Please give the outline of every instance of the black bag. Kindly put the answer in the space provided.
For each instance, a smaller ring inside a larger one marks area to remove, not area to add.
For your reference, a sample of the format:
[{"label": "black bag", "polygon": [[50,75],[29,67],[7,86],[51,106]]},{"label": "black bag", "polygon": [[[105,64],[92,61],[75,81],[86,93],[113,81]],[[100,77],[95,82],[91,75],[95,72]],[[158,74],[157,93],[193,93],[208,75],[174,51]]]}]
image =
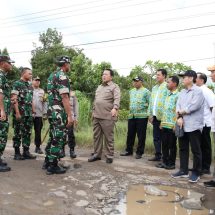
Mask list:
[{"label": "black bag", "polygon": [[181,129],[180,127],[176,122],[175,129],[175,136],[179,138],[184,136],[184,132],[183,127]]}]

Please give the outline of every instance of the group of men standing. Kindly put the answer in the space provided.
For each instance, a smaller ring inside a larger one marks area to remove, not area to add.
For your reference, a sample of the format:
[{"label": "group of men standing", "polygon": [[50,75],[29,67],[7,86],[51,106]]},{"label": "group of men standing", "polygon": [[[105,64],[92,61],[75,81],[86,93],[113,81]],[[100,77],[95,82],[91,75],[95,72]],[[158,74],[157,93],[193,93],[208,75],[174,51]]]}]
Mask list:
[{"label": "group of men standing", "polygon": [[[153,87],[151,92],[144,87],[144,81],[142,77],[138,76],[133,79],[133,84],[134,88],[129,92],[130,96],[130,110],[128,118],[128,128],[126,146],[126,150],[119,155],[124,156],[128,156],[133,154],[134,144],[136,133],[138,137],[138,145],[136,151],[136,159],[140,159],[144,153],[146,136],[147,125],[148,121],[153,125],[153,139],[155,150],[155,156],[149,159],[149,161],[163,161],[155,165],[159,168],[175,169],[177,149],[176,143],[178,138],[179,145],[180,167],[178,172],[171,174],[173,178],[189,178],[189,182],[197,182],[202,174],[210,174],[210,167],[212,159],[212,154],[210,134],[211,126],[214,133],[215,129],[215,120],[212,115],[212,110],[215,115],[215,97],[213,92],[206,86],[207,78],[205,74],[189,70],[178,75],[183,78],[182,83],[184,88],[179,94],[179,77],[174,75],[167,78],[167,71],[164,69],[158,69],[156,75],[157,84]],[[33,159],[36,157],[29,152],[31,132],[33,122],[35,129],[35,137],[36,153],[43,153],[40,147],[41,143],[41,131],[43,124],[43,116],[46,114],[49,122],[49,139],[45,150],[46,154],[45,160],[43,166],[47,174],[61,174],[67,171],[57,163],[65,154],[64,148],[67,141],[67,134],[69,138],[70,153],[71,159],[76,157],[74,150],[75,145],[73,129],[73,125],[77,123],[76,117],[77,113],[74,103],[76,99],[70,88],[70,82],[66,74],[70,71],[70,58],[66,56],[61,56],[56,59],[56,64],[57,68],[55,72],[51,73],[48,79],[47,90],[48,97],[46,102],[44,91],[39,88],[40,78],[34,77],[31,85],[30,81],[32,80],[32,71],[28,68],[21,68],[21,79],[14,82],[11,93],[7,80],[6,73],[11,71],[13,61],[7,56],[1,55],[0,61],[0,172],[9,171],[10,167],[1,159],[7,140],[7,134],[9,126],[8,121],[10,110],[12,107],[14,133],[13,144],[15,151],[14,160]],[[95,94],[95,98],[93,106],[93,126],[94,150],[87,162],[93,162],[102,159],[103,143],[105,148],[106,163],[112,163],[114,155],[114,128],[120,105],[120,89],[118,85],[113,82],[114,72],[110,69],[105,69],[102,74],[102,84],[98,86]],[[189,144],[193,155],[193,168],[189,170]],[[211,73],[212,81],[215,82],[215,66],[208,68]],[[205,182],[205,186],[214,186],[214,181]],[[23,148],[23,153],[21,154],[20,149],[21,143]]]},{"label": "group of men standing", "polygon": [[[210,174],[210,169],[212,158],[212,151],[210,133],[212,124],[215,123],[211,113],[215,106],[215,94],[205,85],[207,81],[207,76],[202,73],[197,73],[191,69],[178,75],[174,75],[167,78],[167,71],[164,69],[158,69],[156,75],[157,84],[152,89],[151,93],[145,88],[143,79],[139,76],[133,79],[134,88],[130,92],[130,111],[128,119],[128,128],[126,148],[120,155],[123,156],[128,156],[133,154],[133,149],[136,133],[138,138],[138,143],[136,151],[136,159],[140,159],[144,153],[145,142],[146,136],[147,120],[153,125],[153,139],[155,151],[155,156],[149,159],[149,161],[163,161],[154,165],[159,168],[164,168],[168,170],[175,169],[176,156],[177,152],[177,136],[179,144],[180,168],[177,172],[172,174],[172,178],[189,178],[189,182],[197,182],[202,174]],[[193,155],[193,168],[189,170],[189,144]],[[211,73],[212,82],[215,82],[215,66],[208,68]],[[178,89],[179,83],[179,76],[182,76],[182,84],[184,88],[180,93]],[[205,183],[206,186],[214,186],[214,180]]]},{"label": "group of men standing", "polygon": [[[31,139],[31,131],[34,124],[35,138],[35,152],[41,154],[43,153],[40,147],[42,142],[41,137],[41,132],[43,125],[43,119],[48,116],[50,125],[50,137],[46,149],[46,164],[45,166],[48,174],[65,172],[62,168],[58,167],[57,162],[66,142],[65,131],[68,136],[68,140],[70,148],[70,154],[71,158],[77,157],[74,151],[75,141],[72,125],[67,131],[66,127],[61,124],[67,122],[70,126],[73,120],[74,119],[77,124],[77,110],[76,106],[78,105],[73,92],[70,92],[70,84],[67,77],[64,72],[68,72],[70,61],[68,57],[60,57],[56,63],[60,68],[54,73],[50,75],[48,86],[48,96],[49,104],[47,108],[46,98],[44,90],[40,88],[40,78],[37,76],[32,79],[32,70],[26,67],[20,69],[20,79],[13,83],[12,87],[9,86],[6,74],[12,71],[12,63],[15,63],[6,55],[0,55],[0,138],[0,172],[6,172],[12,170],[2,158],[3,153],[6,145],[9,126],[9,115],[12,111],[12,122],[14,130],[13,141],[13,146],[15,151],[14,160],[36,159],[36,156],[31,154],[29,150]],[[63,103],[65,106],[65,110],[59,111]],[[21,144],[23,149],[23,154],[20,150]],[[71,107],[75,107],[72,113]]]}]

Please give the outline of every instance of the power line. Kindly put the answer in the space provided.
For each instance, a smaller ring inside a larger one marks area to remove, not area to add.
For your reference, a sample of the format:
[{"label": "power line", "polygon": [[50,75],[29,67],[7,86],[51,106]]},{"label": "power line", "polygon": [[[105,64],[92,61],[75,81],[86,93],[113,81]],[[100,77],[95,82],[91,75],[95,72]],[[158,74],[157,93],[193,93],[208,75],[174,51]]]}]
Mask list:
[{"label": "power line", "polygon": [[97,1],[92,1],[80,4],[68,5],[69,6],[60,7],[52,9],[39,11],[30,13],[23,14],[11,17],[7,17],[2,19],[2,20],[13,19],[20,17],[22,17],[36,14],[43,13],[51,11],[54,11],[66,8],[68,8],[76,6],[84,5],[93,3],[98,2],[102,2],[106,0],[95,0]]},{"label": "power line", "polygon": [[[106,43],[114,42],[127,40],[134,39],[142,38],[147,37],[151,37],[155,36],[168,34],[175,33],[183,32],[188,31],[200,29],[215,27],[215,25],[205,25],[207,26],[203,26],[188,28],[182,29],[169,31],[154,33],[143,35],[133,36],[129,37],[119,38],[107,40],[99,41],[84,43],[77,44],[70,46],[66,46],[66,48],[70,48],[82,46],[86,46],[90,45]],[[27,51],[22,51],[10,52],[11,55],[11,53],[15,54],[20,53],[25,53],[33,51],[31,50],[29,51],[25,50]]]},{"label": "power line", "polygon": [[[153,1],[144,2],[136,4],[133,4],[122,6],[117,7],[108,9],[98,10],[90,12],[79,14],[75,14],[77,17],[77,15],[81,16],[79,15],[84,15],[93,13],[94,14],[98,12],[108,11],[109,10],[113,10],[129,7],[137,6],[145,4],[147,4],[155,2],[160,2],[160,0],[151,0]],[[70,16],[64,16],[62,17],[57,17],[57,18],[41,20],[32,22],[23,23],[19,24],[19,26],[24,25],[39,23],[44,22],[56,20],[68,18],[72,17]],[[17,26],[17,24],[13,24],[15,25],[11,25],[1,26],[1,28],[7,28]],[[117,3],[123,3],[123,1],[119,2]],[[126,0],[129,1],[133,1],[131,0]],[[114,5],[113,3],[112,5]],[[94,6],[93,8],[95,8]]]},{"label": "power line", "polygon": [[[167,10],[155,11],[157,12],[144,13],[132,16],[125,16],[117,18],[105,20],[101,20],[94,22],[90,22],[77,25],[69,26],[68,26],[57,28],[58,30],[71,28],[83,26],[88,26],[92,24],[103,23],[109,22],[113,21],[116,22],[116,20],[122,20],[132,18],[143,16],[155,14],[164,13],[173,11],[178,10],[192,8],[201,6],[206,5],[215,4],[215,2],[211,2],[207,4],[198,4],[190,6],[183,7],[179,8],[176,8]],[[37,31],[38,32],[32,32],[23,34],[9,35],[6,37],[15,37],[24,35],[26,35],[24,36],[33,34],[42,33]],[[178,18],[171,18],[176,20]],[[204,15],[208,15],[208,12],[207,14]],[[80,33],[79,31],[77,34]]]},{"label": "power line", "polygon": [[[178,21],[179,18],[177,17],[178,18],[173,18],[160,20],[156,21],[140,23],[134,23],[130,25],[118,26],[108,28],[89,30],[91,31],[83,31],[70,34],[64,34],[63,36],[79,35],[80,34],[93,33],[97,32],[106,31],[117,29],[129,28],[133,28],[138,26],[147,25],[158,23],[168,22],[173,21]],[[210,15],[215,14],[215,11],[214,13],[204,14],[206,13],[200,14],[198,14],[190,16],[180,17],[180,19],[187,19],[191,18],[198,17],[206,15]],[[15,41],[10,42],[12,43],[23,42],[26,42],[26,40],[19,40]],[[31,38],[30,40],[32,40]]]}]

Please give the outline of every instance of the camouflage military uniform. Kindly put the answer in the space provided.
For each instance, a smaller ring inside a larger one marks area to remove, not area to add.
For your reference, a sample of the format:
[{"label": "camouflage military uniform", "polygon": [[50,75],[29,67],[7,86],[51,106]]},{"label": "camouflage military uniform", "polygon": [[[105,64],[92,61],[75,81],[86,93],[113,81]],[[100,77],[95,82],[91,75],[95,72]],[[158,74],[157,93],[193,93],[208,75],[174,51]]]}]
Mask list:
[{"label": "camouflage military uniform", "polygon": [[7,117],[5,121],[0,121],[0,157],[1,157],[3,153],[7,142],[8,130],[9,126],[8,117],[10,109],[10,88],[7,82],[7,78],[5,74],[1,69],[0,72],[0,93],[3,93],[4,97],[4,109]]},{"label": "camouflage military uniform", "polygon": [[48,79],[47,91],[48,93],[48,109],[47,113],[50,126],[49,139],[46,149],[46,155],[50,163],[54,162],[63,157],[63,148],[66,142],[67,130],[66,126],[67,120],[67,115],[63,106],[61,94],[68,93],[69,96],[70,89],[69,80],[63,71],[58,68],[57,71],[51,74]]},{"label": "camouflage military uniform", "polygon": [[19,111],[21,116],[21,120],[17,120],[15,116],[15,110],[13,113],[13,121],[14,133],[13,140],[14,148],[20,147],[21,143],[21,138],[22,140],[22,146],[25,147],[29,148],[30,144],[31,132],[33,123],[32,110],[32,109],[33,88],[29,82],[28,82],[21,80],[17,80],[19,81],[14,82],[11,94],[13,94],[17,95],[17,99]]}]

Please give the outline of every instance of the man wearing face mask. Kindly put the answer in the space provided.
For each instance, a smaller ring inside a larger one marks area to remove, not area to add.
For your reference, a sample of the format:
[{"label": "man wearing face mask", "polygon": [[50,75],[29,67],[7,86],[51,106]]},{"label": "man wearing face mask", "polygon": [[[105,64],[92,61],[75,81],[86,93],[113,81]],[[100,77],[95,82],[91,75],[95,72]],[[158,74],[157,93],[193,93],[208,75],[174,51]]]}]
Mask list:
[{"label": "man wearing face mask", "polygon": [[[30,83],[29,83],[32,79],[32,73],[31,69],[27,67],[22,67],[24,68],[20,68],[21,77],[20,80],[14,82],[12,88],[11,94],[11,98],[13,105],[13,125],[14,129],[13,144],[15,151],[14,159],[17,160],[31,159],[35,159],[36,157],[29,152],[29,150],[31,139],[31,132],[33,124],[33,116],[34,112],[33,101],[33,89]],[[23,150],[23,154],[21,155],[20,151],[20,147],[22,143]]]},{"label": "man wearing face mask", "polygon": [[114,74],[113,70],[109,69],[104,69],[102,76],[102,84],[98,86],[96,91],[94,103],[93,108],[93,122],[94,144],[94,152],[92,156],[88,160],[88,162],[93,162],[99,160],[101,160],[103,144],[103,134],[105,138],[106,158],[106,163],[110,164],[113,162],[114,150],[114,126],[117,119],[117,113],[119,108],[120,100],[120,90],[117,84],[112,81]]},{"label": "man wearing face mask", "polygon": [[6,172],[11,170],[11,169],[7,164],[6,162],[2,160],[2,156],[7,142],[8,132],[9,126],[8,117],[10,109],[10,88],[8,84],[7,77],[7,73],[12,71],[12,63],[14,63],[15,62],[11,60],[9,56],[5,55],[0,55],[0,172]]}]

